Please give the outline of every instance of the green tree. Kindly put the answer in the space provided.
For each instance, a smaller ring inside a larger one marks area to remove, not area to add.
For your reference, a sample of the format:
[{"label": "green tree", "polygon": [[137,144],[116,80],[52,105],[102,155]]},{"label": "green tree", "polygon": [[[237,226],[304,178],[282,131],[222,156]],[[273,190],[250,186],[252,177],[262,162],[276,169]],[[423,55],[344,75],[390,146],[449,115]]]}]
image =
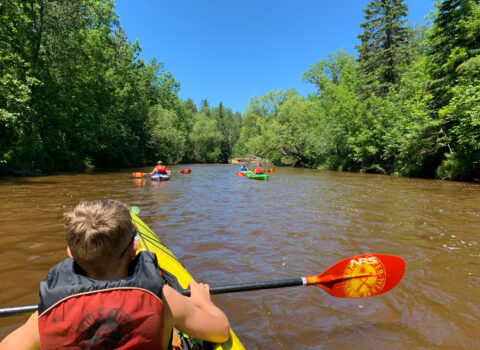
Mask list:
[{"label": "green tree", "polygon": [[[277,134],[266,138],[267,140],[267,149],[272,156],[270,157],[280,164],[296,166],[311,166],[317,164],[321,152],[316,148],[316,130],[320,127],[319,118],[322,114],[318,104],[311,100],[307,100],[297,95],[288,98],[281,106],[278,115],[278,132],[274,127],[268,128]],[[281,157],[278,161],[274,157],[276,154],[269,145],[276,146],[280,151]]]},{"label": "green tree", "polygon": [[409,32],[405,24],[408,11],[408,5],[404,3],[404,0],[371,0],[364,11],[364,17],[366,21],[361,24],[363,31],[358,37],[361,41],[361,45],[357,47],[359,55],[361,78],[361,90],[365,96],[372,93],[382,96],[386,96],[390,88],[396,88],[401,72],[401,68],[404,63],[408,62],[408,44]]},{"label": "green tree", "polygon": [[219,146],[221,151],[220,156],[220,162],[225,163],[231,158],[233,146],[239,137],[241,122],[241,116],[238,114],[234,114],[230,108],[224,108],[222,101],[220,102],[218,107],[211,110],[211,116],[216,122],[218,129],[222,135],[222,139]]},{"label": "green tree", "polygon": [[341,49],[334,53],[328,53],[327,59],[322,59],[310,67],[309,71],[305,72],[302,77],[303,81],[314,85],[318,91],[318,95],[321,95],[322,91],[331,84],[339,85],[342,78],[342,73],[344,69],[353,65],[354,59],[352,55],[348,55],[343,49]]},{"label": "green tree", "polygon": [[201,111],[200,113],[195,116],[192,132],[189,136],[193,146],[194,159],[200,162],[212,163],[219,162],[221,158],[221,153],[220,144],[222,140],[222,135],[217,126],[216,121],[205,113]]},{"label": "green tree", "polygon": [[148,119],[148,123],[151,134],[147,144],[148,147],[154,149],[154,155],[155,159],[161,159],[168,163],[177,163],[181,162],[184,155],[186,138],[184,134],[175,127],[175,122],[178,117],[173,110],[165,109],[158,104],[150,109]]},{"label": "green tree", "polygon": [[349,158],[352,153],[354,140],[353,135],[358,128],[359,118],[358,104],[355,89],[355,85],[357,81],[357,71],[354,57],[341,50],[333,54],[329,54],[327,59],[322,59],[311,68],[304,76],[305,81],[315,83],[319,91],[318,97],[310,98],[316,107],[318,120],[316,126],[311,135],[311,142],[312,154],[316,154],[317,158],[312,162],[316,165],[324,165],[332,169],[352,169],[353,161]]},{"label": "green tree", "polygon": [[206,98],[202,100],[200,104],[200,109],[210,109],[210,106],[207,98]]},{"label": "green tree", "polygon": [[187,110],[193,115],[197,113],[198,111],[197,107],[194,102],[191,98],[187,98],[184,102],[185,108]]},{"label": "green tree", "polygon": [[266,156],[267,153],[265,137],[269,128],[277,123],[278,114],[282,104],[290,98],[298,94],[293,90],[280,90],[276,92],[272,91],[260,98],[256,96],[251,98],[243,116],[241,132],[238,141],[234,147],[234,154],[240,156],[250,154],[254,154],[260,156]]}]

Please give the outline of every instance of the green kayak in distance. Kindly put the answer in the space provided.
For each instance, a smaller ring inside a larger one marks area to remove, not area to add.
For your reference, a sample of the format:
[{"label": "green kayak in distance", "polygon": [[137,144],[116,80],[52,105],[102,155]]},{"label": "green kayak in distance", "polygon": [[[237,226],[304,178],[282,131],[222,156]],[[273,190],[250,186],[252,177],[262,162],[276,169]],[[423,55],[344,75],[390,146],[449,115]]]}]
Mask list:
[{"label": "green kayak in distance", "polygon": [[262,174],[255,174],[251,172],[247,172],[246,176],[247,176],[248,179],[255,180],[260,180],[267,181],[269,176],[269,175],[264,173]]}]

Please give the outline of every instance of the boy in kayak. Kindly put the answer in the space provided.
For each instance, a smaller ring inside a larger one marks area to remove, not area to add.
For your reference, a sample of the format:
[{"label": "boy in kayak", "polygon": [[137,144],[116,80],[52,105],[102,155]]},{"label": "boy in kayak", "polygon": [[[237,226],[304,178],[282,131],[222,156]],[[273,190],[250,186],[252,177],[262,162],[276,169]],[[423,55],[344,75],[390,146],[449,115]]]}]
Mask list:
[{"label": "boy in kayak", "polygon": [[50,349],[65,348],[112,349],[120,347],[124,349],[168,349],[171,341],[173,327],[189,335],[212,342],[223,342],[229,339],[229,323],[224,313],[210,301],[209,284],[190,282],[191,297],[185,297],[164,283],[158,271],[155,254],[144,251],[137,254],[136,228],[133,224],[128,208],[116,200],[103,201],[81,202],[74,210],[66,215],[67,254],[72,258],[59,263],[49,271],[47,278],[40,283],[40,301],[38,309],[25,324],[6,337],[0,344],[0,349]]},{"label": "boy in kayak", "polygon": [[157,165],[155,166],[150,174],[151,176],[154,175],[162,174],[163,175],[170,175],[170,170],[167,169],[165,165],[163,165],[162,161],[158,160]]},{"label": "boy in kayak", "polygon": [[263,174],[263,168],[261,167],[261,163],[259,162],[258,161],[257,166],[254,171],[254,174]]}]

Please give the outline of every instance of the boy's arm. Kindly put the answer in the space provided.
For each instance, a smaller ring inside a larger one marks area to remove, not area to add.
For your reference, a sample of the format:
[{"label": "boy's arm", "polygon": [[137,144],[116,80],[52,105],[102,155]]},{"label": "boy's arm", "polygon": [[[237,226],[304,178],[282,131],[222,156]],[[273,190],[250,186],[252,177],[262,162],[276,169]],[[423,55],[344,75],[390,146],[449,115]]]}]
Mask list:
[{"label": "boy's arm", "polygon": [[189,336],[216,343],[221,343],[228,340],[230,327],[228,320],[224,313],[210,301],[209,285],[203,284],[198,284],[192,281],[189,286],[191,291],[191,297],[187,297],[183,296],[169,286],[164,286],[163,290],[164,302],[165,306],[171,314],[173,319],[173,326]]},{"label": "boy's arm", "polygon": [[0,350],[14,349],[23,350],[23,349],[27,350],[40,349],[39,339],[38,324],[38,313],[36,312],[32,314],[25,324],[15,330],[6,337],[0,344]]}]

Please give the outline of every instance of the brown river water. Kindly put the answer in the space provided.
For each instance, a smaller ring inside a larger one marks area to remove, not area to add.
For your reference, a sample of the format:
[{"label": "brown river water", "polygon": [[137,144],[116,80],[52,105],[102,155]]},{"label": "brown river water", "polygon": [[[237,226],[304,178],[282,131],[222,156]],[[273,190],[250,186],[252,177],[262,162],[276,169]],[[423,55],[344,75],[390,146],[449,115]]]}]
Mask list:
[{"label": "brown river water", "polygon": [[[235,332],[247,349],[480,349],[480,186],[476,184],[278,167],[267,182],[250,180],[235,175],[236,165],[189,165],[193,172],[187,175],[177,172],[187,166],[173,167],[171,181],[158,183],[132,178],[132,171],[151,171],[147,168],[88,174],[66,174],[32,178],[0,178],[0,307],[38,303],[38,282],[45,277],[48,269],[66,257],[62,215],[82,200],[113,198],[141,209],[140,216],[172,250],[197,280],[216,285],[316,275],[340,260],[357,254],[380,253],[400,256],[406,261],[406,272],[399,285],[387,293],[370,298],[354,299],[337,298],[314,286],[277,289],[212,296],[214,302],[225,311]],[[26,316],[0,318],[0,339],[25,321]]]}]

